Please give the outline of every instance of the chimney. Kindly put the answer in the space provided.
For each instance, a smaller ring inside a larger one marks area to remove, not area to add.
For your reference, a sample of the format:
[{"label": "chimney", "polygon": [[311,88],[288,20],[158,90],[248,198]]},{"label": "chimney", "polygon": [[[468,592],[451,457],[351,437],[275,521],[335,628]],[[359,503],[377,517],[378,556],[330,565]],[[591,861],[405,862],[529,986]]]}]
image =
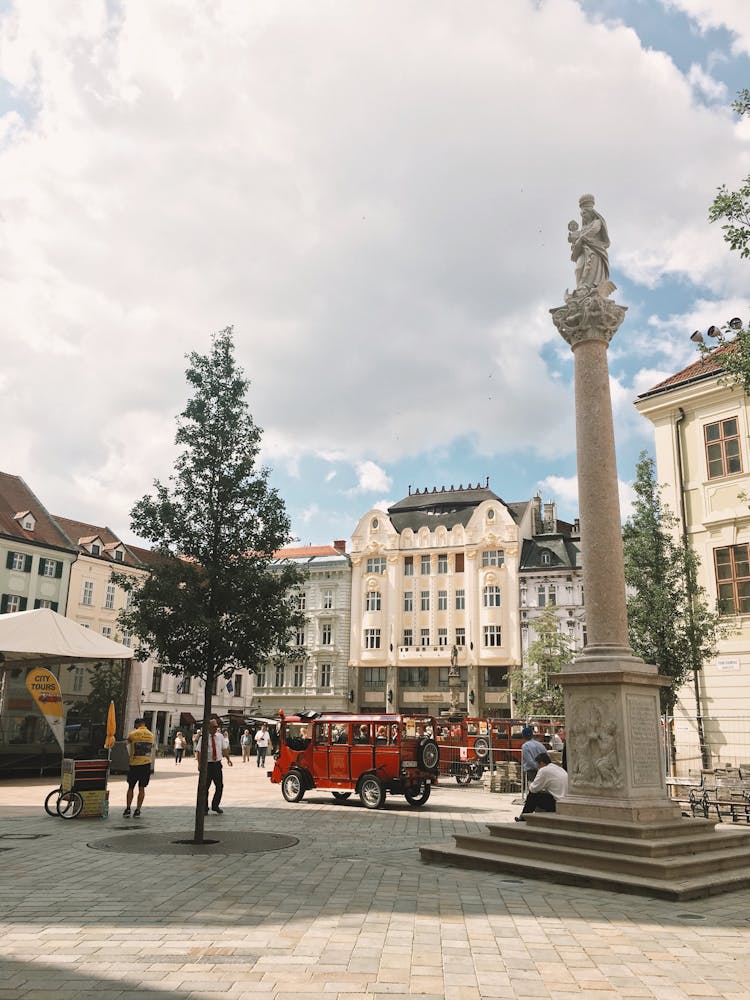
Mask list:
[{"label": "chimney", "polygon": [[333,540],[333,548],[338,552],[345,554],[346,552],[346,540]]}]

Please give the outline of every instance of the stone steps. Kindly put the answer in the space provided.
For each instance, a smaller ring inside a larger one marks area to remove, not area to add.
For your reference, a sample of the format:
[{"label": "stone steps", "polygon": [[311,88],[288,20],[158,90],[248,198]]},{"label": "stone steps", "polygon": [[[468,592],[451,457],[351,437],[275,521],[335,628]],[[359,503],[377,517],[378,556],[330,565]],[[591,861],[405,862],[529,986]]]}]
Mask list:
[{"label": "stone steps", "polygon": [[676,900],[694,898],[750,885],[750,830],[731,828],[718,833],[713,823],[702,820],[676,819],[646,824],[613,822],[605,820],[547,814],[532,814],[524,824],[492,824],[489,835],[457,834],[453,844],[419,848],[424,861],[492,871],[507,872],[567,883],[607,888]]}]

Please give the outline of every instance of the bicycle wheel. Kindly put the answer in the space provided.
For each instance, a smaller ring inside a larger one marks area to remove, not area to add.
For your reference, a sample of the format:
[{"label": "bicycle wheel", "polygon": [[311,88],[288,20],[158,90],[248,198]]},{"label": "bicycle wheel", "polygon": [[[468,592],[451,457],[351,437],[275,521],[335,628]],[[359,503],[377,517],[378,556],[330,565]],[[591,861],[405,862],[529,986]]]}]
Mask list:
[{"label": "bicycle wheel", "polygon": [[83,800],[80,794],[72,791],[60,794],[57,803],[57,812],[59,816],[67,819],[71,819],[77,817],[83,808]]},{"label": "bicycle wheel", "polygon": [[60,786],[49,793],[45,799],[44,808],[48,815],[55,817],[58,815],[57,810],[57,801],[61,793]]}]

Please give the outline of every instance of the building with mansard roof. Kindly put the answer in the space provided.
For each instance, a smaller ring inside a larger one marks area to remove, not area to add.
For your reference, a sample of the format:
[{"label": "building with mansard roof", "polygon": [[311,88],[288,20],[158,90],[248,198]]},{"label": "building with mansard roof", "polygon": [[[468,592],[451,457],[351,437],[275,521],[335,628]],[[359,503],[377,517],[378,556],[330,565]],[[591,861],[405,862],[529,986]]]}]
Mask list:
[{"label": "building with mansard roof", "polygon": [[461,710],[474,715],[510,716],[509,671],[520,668],[519,566],[522,541],[533,534],[532,503],[507,503],[490,489],[488,480],[485,484],[413,491],[386,511],[372,509],[360,519],[351,538],[352,584],[350,674],[354,705],[359,711],[419,711],[437,714],[450,709],[450,674],[452,653],[459,671]]}]

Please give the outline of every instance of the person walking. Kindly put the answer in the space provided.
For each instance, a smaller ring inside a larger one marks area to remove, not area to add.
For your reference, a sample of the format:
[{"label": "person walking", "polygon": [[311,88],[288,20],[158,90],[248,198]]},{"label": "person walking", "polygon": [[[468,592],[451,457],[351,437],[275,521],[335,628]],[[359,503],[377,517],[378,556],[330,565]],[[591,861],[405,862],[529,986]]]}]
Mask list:
[{"label": "person walking", "polygon": [[252,745],[252,738],[249,729],[245,729],[240,741],[242,753],[242,759],[243,763],[250,760]]},{"label": "person walking", "polygon": [[132,815],[137,818],[141,815],[141,810],[145,796],[145,790],[150,781],[151,759],[154,742],[153,734],[146,726],[144,718],[137,718],[134,723],[134,728],[127,737],[127,741],[130,758],[127,778],[128,788],[126,795],[126,806],[123,812],[123,817],[130,817],[135,786],[138,785],[138,794],[136,807]]},{"label": "person walking", "polygon": [[186,746],[186,741],[181,732],[177,732],[174,739],[174,746],[175,764],[177,765],[181,764]]},{"label": "person walking", "polygon": [[255,735],[255,739],[257,754],[257,767],[263,767],[265,764],[265,760],[268,748],[271,741],[271,737],[268,731],[268,725],[263,723],[261,728]]},{"label": "person walking", "polygon": [[[208,801],[210,788],[213,783],[214,790],[211,802],[211,810],[218,814],[224,813],[220,806],[223,793],[223,778],[222,761],[226,760],[228,766],[232,766],[228,743],[219,728],[218,722],[213,718],[209,724],[209,731],[207,739],[207,753],[208,751],[205,809],[205,814],[209,813],[209,805]],[[197,744],[197,754],[201,753],[202,735]]]}]

